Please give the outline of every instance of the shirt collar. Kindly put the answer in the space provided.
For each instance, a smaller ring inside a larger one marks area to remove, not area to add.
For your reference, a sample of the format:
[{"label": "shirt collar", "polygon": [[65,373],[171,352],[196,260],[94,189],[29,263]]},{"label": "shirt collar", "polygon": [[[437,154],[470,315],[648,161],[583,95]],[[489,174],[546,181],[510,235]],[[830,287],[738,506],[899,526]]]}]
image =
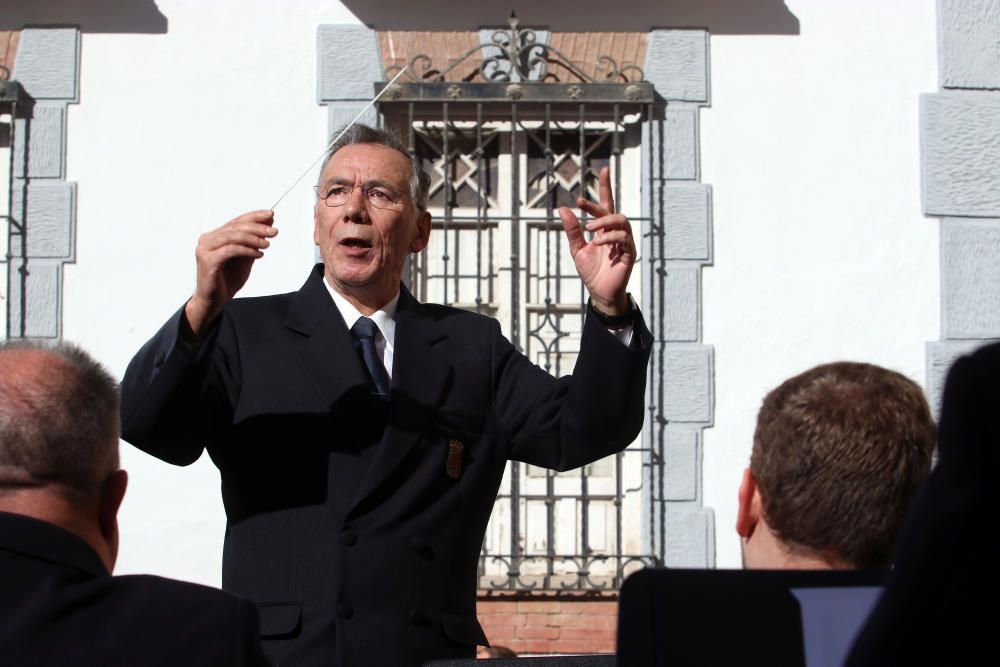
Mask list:
[{"label": "shirt collar", "polygon": [[[386,304],[369,316],[375,323],[386,342],[390,347],[394,347],[395,315],[397,309],[400,292],[397,291],[396,295]],[[363,316],[350,302],[332,287],[324,275],[323,282],[326,287],[349,329]]]}]

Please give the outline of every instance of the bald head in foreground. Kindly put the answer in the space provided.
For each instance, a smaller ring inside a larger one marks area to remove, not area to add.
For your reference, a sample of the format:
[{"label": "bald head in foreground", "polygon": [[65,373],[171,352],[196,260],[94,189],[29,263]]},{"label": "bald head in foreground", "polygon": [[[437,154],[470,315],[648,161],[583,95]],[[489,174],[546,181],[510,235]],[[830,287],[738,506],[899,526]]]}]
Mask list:
[{"label": "bald head in foreground", "polygon": [[149,576],[110,577],[118,554],[117,514],[126,490],[127,473],[118,466],[118,383],[96,362],[77,347],[64,344],[51,348],[24,342],[0,342],[0,601],[0,654],[5,665],[266,665],[257,635],[256,611],[252,605],[210,588]]},{"label": "bald head in foreground", "polygon": [[785,381],[766,396],[758,416],[750,467],[745,471],[739,493],[737,530],[742,539],[744,566],[753,569],[844,569],[888,567],[894,539],[914,496],[929,474],[935,434],[929,407],[919,386],[899,373],[866,363],[838,362],[819,366]]}]

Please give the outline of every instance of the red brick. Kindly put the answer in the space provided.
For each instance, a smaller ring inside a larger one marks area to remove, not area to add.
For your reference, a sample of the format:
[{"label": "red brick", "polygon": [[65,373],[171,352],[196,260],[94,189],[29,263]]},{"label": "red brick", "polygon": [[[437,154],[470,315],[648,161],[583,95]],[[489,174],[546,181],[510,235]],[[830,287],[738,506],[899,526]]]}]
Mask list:
[{"label": "red brick", "polygon": [[517,633],[518,638],[531,639],[556,639],[560,637],[560,628],[554,627],[549,627],[542,625],[536,626],[526,626],[518,628]]},{"label": "red brick", "polygon": [[480,623],[484,625],[499,625],[520,626],[525,625],[526,621],[525,615],[521,614],[507,613],[491,613],[487,614],[479,614]]},{"label": "red brick", "polygon": [[594,616],[583,614],[577,614],[571,615],[562,614],[554,615],[550,620],[550,624],[561,627],[607,628],[615,628],[617,623],[617,616]]},{"label": "red brick", "polygon": [[561,640],[555,643],[558,651],[568,653],[614,653],[614,641],[580,640]]},{"label": "red brick", "polygon": [[574,608],[578,605],[557,601],[519,601],[517,604],[517,611],[523,613],[539,614],[542,613],[547,614],[564,612],[565,613],[575,613]]},{"label": "red brick", "polygon": [[498,633],[487,632],[486,637],[491,644],[508,645],[513,641],[518,641],[516,634],[512,633],[496,634]]},{"label": "red brick", "polygon": [[509,627],[497,628],[490,628],[484,627],[483,630],[485,635],[490,643],[492,643],[502,637],[506,638],[517,637],[517,629]]},{"label": "red brick", "polygon": [[522,626],[512,625],[509,623],[484,623],[481,621],[479,623],[488,634],[491,632],[513,632]]},{"label": "red brick", "polygon": [[511,626],[483,626],[484,633],[491,642],[498,637],[516,637],[518,628]]},{"label": "red brick", "polygon": [[480,614],[484,612],[491,613],[513,613],[517,612],[518,602],[509,600],[479,600],[477,603],[477,610]]},{"label": "red brick", "polygon": [[559,652],[557,644],[550,640],[525,640],[524,649],[518,652],[522,655],[528,653],[545,655]]},{"label": "red brick", "polygon": [[581,607],[581,613],[618,615],[618,601],[587,601],[589,602],[571,603],[567,603],[566,607],[573,606]]},{"label": "red brick", "polygon": [[582,639],[607,640],[615,640],[616,634],[614,629],[575,628],[569,627],[559,628],[559,639]]},{"label": "red brick", "polygon": [[[505,646],[519,654],[530,652],[538,652],[545,653],[549,652],[547,645],[541,650],[531,649],[529,652],[529,647],[531,643],[525,640],[515,640],[508,641],[501,644]],[[502,642],[496,642],[498,645]]]}]

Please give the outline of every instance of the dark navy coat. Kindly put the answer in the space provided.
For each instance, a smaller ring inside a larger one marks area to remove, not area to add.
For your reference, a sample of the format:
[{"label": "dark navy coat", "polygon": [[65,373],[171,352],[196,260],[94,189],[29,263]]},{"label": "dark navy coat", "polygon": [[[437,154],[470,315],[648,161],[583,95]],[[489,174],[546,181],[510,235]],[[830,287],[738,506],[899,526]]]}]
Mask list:
[{"label": "dark navy coat", "polygon": [[371,395],[366,374],[344,321],[324,285],[319,264],[296,293],[232,300],[208,340],[193,350],[180,339],[181,312],[177,313],[132,360],[123,382],[123,438],[165,461],[186,466],[207,450],[220,471],[227,524],[223,562],[223,588],[258,602],[266,650],[282,665],[418,665],[431,658],[468,657],[486,640],[476,618],[477,565],[484,534],[508,459],[561,470],[575,468],[624,449],[641,430],[650,335],[640,317],[627,347],[592,317],[586,319],[574,375],[558,380],[533,364],[504,338],[495,319],[451,308],[419,303],[402,287],[397,311],[390,401]]},{"label": "dark navy coat", "polygon": [[262,651],[254,605],[209,587],[151,576],[110,576],[96,552],[82,539],[54,525],[30,517],[0,512],[0,664],[12,666],[53,667],[120,667],[147,666],[262,667],[270,664]]}]

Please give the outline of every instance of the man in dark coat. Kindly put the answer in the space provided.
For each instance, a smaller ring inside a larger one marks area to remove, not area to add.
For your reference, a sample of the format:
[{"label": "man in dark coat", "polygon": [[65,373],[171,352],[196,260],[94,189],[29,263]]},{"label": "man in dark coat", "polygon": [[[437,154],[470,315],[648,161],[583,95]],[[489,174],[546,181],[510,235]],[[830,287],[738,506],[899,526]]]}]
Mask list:
[{"label": "man in dark coat", "polygon": [[117,512],[126,488],[127,474],[118,468],[118,406],[116,382],[95,362],[77,348],[65,345],[50,349],[27,343],[0,343],[0,664],[15,666],[107,666],[160,665],[253,666],[270,664],[261,650],[255,606],[214,589],[150,576],[110,576],[118,550]]},{"label": "man in dark coat", "polygon": [[201,237],[197,251],[198,279],[194,295],[134,358],[123,381],[123,438],[168,462],[184,465],[198,459],[205,447],[220,471],[227,524],[223,561],[223,588],[258,602],[266,650],[282,665],[418,665],[431,658],[470,657],[486,641],[475,615],[478,555],[506,462],[511,459],[562,470],[577,467],[625,448],[642,428],[645,371],[652,340],[625,288],[637,253],[628,220],[615,212],[607,170],[600,175],[601,203],[578,202],[593,218],[586,227],[596,235],[587,243],[574,213],[560,210],[576,266],[591,296],[575,372],[557,380],[528,361],[502,335],[495,319],[416,301],[401,283],[405,259],[426,247],[432,224],[427,208],[428,177],[394,136],[358,125],[330,150],[317,187],[314,238],[323,259],[297,293],[232,301],[276,233],[271,212],[248,213]]}]

